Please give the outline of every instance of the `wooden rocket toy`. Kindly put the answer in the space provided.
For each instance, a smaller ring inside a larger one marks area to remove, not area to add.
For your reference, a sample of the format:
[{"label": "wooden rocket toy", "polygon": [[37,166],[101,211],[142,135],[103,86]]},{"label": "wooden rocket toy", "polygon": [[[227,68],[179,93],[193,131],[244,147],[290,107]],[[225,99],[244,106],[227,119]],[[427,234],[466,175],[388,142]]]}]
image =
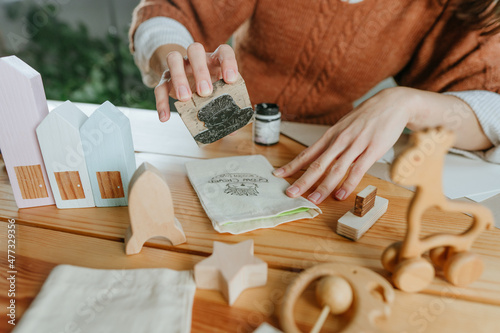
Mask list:
[{"label": "wooden rocket toy", "polygon": [[177,245],[186,242],[186,238],[181,225],[174,215],[174,208],[171,193],[166,181],[161,173],[155,167],[148,163],[143,163],[135,172],[130,182],[129,191],[129,205],[130,227],[127,232],[125,240],[125,250],[127,255],[136,254],[140,252],[145,242],[149,239],[155,237],[163,237],[169,240],[173,245]]}]

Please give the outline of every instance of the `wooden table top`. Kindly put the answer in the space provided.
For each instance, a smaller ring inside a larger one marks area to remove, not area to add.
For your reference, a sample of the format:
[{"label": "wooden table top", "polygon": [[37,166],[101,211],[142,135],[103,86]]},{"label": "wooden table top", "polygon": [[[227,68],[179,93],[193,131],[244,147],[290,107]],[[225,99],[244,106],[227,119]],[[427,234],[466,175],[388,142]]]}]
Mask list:
[{"label": "wooden table top", "polygon": [[[281,135],[279,145],[268,147],[255,145],[251,139],[251,126],[204,148],[199,149],[176,113],[163,125],[157,119],[156,112],[121,108],[131,121],[137,164],[147,161],[157,167],[165,176],[172,192],[176,216],[183,226],[188,242],[174,247],[166,240],[154,239],[147,242],[141,253],[132,257],[124,254],[124,236],[129,223],[127,207],[69,209],[62,210],[49,206],[17,210],[3,163],[0,159],[0,309],[0,332],[10,332],[13,327],[7,323],[6,310],[7,298],[7,224],[9,219],[16,219],[16,266],[18,272],[16,284],[16,315],[18,320],[37,294],[52,268],[60,263],[104,269],[145,268],[161,267],[179,270],[191,270],[195,264],[211,254],[213,241],[235,243],[250,239],[254,239],[256,256],[266,261],[270,267],[267,286],[245,290],[230,308],[218,291],[196,290],[193,310],[192,332],[251,332],[264,321],[279,328],[278,311],[284,290],[300,270],[324,262],[341,262],[367,267],[386,277],[380,261],[381,254],[388,245],[403,238],[406,229],[405,214],[412,192],[366,174],[355,193],[369,185],[378,186],[378,195],[389,199],[389,210],[359,241],[354,242],[335,234],[336,221],[353,206],[355,194],[342,203],[330,198],[321,204],[322,214],[314,219],[291,222],[269,229],[263,229],[239,235],[219,234],[213,228],[187,178],[184,163],[194,159],[255,154],[263,154],[276,167],[281,166],[299,153],[305,147]],[[481,255],[486,266],[480,279],[465,288],[454,287],[446,282],[440,273],[425,290],[417,294],[409,294],[397,290],[390,320],[379,322],[383,331],[398,332],[491,332],[497,330],[497,318],[500,314],[500,229],[484,231],[473,246],[473,251]],[[431,210],[424,216],[423,235],[436,232],[458,233],[467,229],[472,219],[464,214],[452,214]],[[295,314],[297,322],[303,331],[310,330],[321,310],[314,299],[314,288],[309,288],[296,306]],[[340,325],[338,320],[330,316],[322,332],[330,332]],[[96,106],[79,104],[85,113],[91,113]],[[58,104],[50,102],[50,108]]]}]

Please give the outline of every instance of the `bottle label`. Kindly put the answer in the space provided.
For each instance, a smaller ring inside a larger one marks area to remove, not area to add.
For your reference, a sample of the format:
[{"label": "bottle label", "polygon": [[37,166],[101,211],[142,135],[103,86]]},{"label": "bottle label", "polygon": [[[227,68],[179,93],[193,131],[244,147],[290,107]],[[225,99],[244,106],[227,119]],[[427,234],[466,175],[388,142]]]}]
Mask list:
[{"label": "bottle label", "polygon": [[254,125],[254,141],[258,143],[265,144],[273,144],[279,142],[280,128],[280,120],[279,118],[273,121],[260,121],[255,118]]}]

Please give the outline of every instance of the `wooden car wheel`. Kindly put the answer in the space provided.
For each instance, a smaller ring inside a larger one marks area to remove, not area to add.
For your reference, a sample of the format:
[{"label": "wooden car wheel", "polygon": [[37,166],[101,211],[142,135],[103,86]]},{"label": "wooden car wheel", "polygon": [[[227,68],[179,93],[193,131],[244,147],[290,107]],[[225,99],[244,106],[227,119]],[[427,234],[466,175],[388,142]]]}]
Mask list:
[{"label": "wooden car wheel", "polygon": [[449,282],[456,286],[463,287],[476,280],[481,276],[484,267],[483,263],[481,259],[477,254],[470,252],[460,252],[462,253],[457,253],[450,257],[446,262],[443,269],[445,277]]},{"label": "wooden car wheel", "polygon": [[422,258],[411,258],[413,259],[408,259],[401,262],[396,266],[393,276],[394,285],[399,289],[406,292],[417,292],[422,290],[433,280],[435,272],[434,268],[430,262]]},{"label": "wooden car wheel", "polygon": [[393,273],[398,263],[398,259],[402,243],[401,241],[392,244],[384,250],[384,251],[381,258],[382,264],[385,269],[390,272]]},{"label": "wooden car wheel", "polygon": [[430,250],[429,254],[431,261],[435,267],[441,269],[444,267],[445,263],[448,258],[449,254],[449,247],[438,247]]}]

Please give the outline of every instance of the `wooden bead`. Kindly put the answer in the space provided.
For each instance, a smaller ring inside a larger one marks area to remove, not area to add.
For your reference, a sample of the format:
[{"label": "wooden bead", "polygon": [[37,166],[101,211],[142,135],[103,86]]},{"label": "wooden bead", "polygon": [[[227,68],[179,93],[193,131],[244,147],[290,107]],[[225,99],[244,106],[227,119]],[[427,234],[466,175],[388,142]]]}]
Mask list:
[{"label": "wooden bead", "polygon": [[342,277],[333,275],[322,278],[318,283],[316,289],[316,296],[318,301],[322,307],[327,306],[329,307],[332,314],[340,314],[346,312],[350,307],[353,301],[353,292],[349,283]]}]

